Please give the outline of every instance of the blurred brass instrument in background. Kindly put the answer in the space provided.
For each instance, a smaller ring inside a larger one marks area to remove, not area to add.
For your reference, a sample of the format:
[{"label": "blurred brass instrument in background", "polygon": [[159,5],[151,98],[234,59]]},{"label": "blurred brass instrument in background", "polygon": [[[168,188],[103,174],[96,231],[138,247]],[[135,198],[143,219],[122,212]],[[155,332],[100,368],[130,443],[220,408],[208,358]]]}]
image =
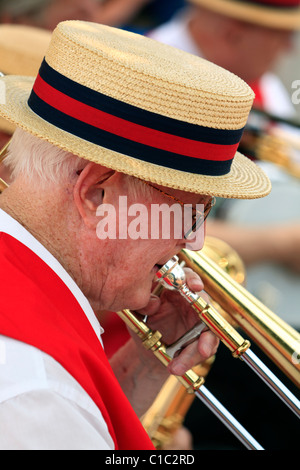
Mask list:
[{"label": "blurred brass instrument in background", "polygon": [[300,123],[294,120],[280,118],[262,110],[256,109],[252,109],[247,122],[239,148],[240,152],[259,161],[267,161],[279,166],[283,170],[292,176],[300,179]]},{"label": "blurred brass instrument in background", "polygon": [[[10,142],[10,140],[0,151],[0,168],[2,164],[7,155],[8,145],[9,147]],[[0,195],[3,191],[3,190],[7,188],[8,186],[8,185],[1,177],[0,179]]]},{"label": "blurred brass instrument in background", "polygon": [[[196,396],[188,392],[184,386],[179,382],[175,376],[170,375],[151,406],[143,416],[141,422],[157,450],[166,449],[172,442],[175,434],[182,425],[186,415]],[[214,361],[214,357],[193,369],[199,376],[205,378],[209,372]]]}]

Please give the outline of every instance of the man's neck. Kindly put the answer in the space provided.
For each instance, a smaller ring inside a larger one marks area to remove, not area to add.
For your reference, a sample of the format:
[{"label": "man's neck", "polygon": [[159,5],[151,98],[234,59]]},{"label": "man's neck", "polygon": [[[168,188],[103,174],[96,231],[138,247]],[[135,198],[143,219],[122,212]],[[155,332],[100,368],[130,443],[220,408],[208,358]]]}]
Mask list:
[{"label": "man's neck", "polygon": [[18,222],[42,244],[62,265],[72,277],[72,269],[70,269],[70,257],[72,238],[67,233],[69,229],[68,222],[65,216],[68,212],[63,210],[67,202],[62,200],[55,191],[40,191],[36,188],[29,187],[16,180],[11,186],[4,190],[0,197],[0,208],[3,210]]}]

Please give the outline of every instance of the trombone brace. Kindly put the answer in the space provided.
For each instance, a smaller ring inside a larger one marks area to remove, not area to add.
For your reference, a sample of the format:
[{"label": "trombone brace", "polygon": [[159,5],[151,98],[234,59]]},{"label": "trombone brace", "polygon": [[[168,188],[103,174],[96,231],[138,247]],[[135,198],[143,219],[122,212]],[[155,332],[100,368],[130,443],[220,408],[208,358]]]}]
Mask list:
[{"label": "trombone brace", "polygon": [[[136,333],[141,340],[144,346],[147,350],[151,350],[164,366],[166,366],[171,362],[172,358],[167,351],[167,347],[161,340],[162,334],[158,331],[154,331],[149,328],[146,323],[140,320],[129,310],[126,309],[116,313],[132,331]],[[204,378],[199,376],[191,369],[182,376],[176,376],[182,385],[184,385],[188,393],[193,393],[199,389],[204,382]]]}]

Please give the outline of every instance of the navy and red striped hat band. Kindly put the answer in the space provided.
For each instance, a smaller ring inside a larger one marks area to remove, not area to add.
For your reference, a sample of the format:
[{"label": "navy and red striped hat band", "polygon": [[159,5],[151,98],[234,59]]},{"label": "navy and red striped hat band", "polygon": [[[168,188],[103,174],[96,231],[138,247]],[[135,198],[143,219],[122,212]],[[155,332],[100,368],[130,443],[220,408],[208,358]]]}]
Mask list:
[{"label": "navy and red striped hat band", "polygon": [[84,86],[64,76],[52,68],[44,60],[28,101],[28,104],[32,111],[48,122],[65,131],[92,143],[111,150],[143,161],[178,170],[199,174],[214,176],[221,176],[230,172],[231,165],[243,132],[243,128],[234,130],[217,129],[189,123],[168,117],[145,110],[100,93]]}]

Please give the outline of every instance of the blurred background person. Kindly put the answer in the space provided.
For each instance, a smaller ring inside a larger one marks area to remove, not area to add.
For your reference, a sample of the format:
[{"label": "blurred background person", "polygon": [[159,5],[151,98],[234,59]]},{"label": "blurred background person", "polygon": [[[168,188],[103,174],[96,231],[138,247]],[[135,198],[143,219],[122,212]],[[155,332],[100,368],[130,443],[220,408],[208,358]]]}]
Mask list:
[{"label": "blurred background person", "polygon": [[98,5],[98,0],[12,0],[0,0],[0,23],[24,24],[47,29],[52,31],[60,21],[69,20],[75,20],[94,21],[95,10]]},{"label": "blurred background person", "polygon": [[[278,7],[278,2],[273,1],[273,6],[278,8],[277,19],[269,19],[272,1],[259,0],[254,4],[240,0],[238,5],[244,7],[240,11],[235,9],[236,2],[228,0],[209,1],[205,0],[193,0],[188,3],[186,8],[170,19],[170,21],[149,32],[148,36],[160,41],[191,53],[205,58],[229,70],[244,79],[256,91],[256,104],[266,107],[268,111],[275,113],[277,111],[280,116],[290,115],[294,112],[290,98],[278,78],[270,72],[281,56],[292,50],[294,33],[299,27],[300,21],[296,13],[293,19],[285,20],[280,18],[284,9]],[[276,92],[276,100],[272,94]],[[228,5],[227,9],[221,4]],[[249,11],[254,13],[250,16]]]},{"label": "blurred background person", "polygon": [[95,14],[95,21],[106,25],[115,26],[123,28],[135,21],[135,20],[139,15],[143,7],[153,2],[150,0],[100,0],[96,9]]},{"label": "blurred background person", "polygon": [[101,23],[119,27],[137,32],[142,33],[169,20],[177,11],[184,7],[186,1],[182,0],[103,0],[99,0],[95,16],[95,21]]},{"label": "blurred background person", "polygon": [[0,0],[0,22],[32,25],[51,30],[53,30],[60,21],[67,20],[82,20],[95,22],[131,30],[142,33],[149,28],[154,27],[166,21],[178,10],[184,5],[184,0],[146,0],[87,0],[83,1],[79,0]]}]

